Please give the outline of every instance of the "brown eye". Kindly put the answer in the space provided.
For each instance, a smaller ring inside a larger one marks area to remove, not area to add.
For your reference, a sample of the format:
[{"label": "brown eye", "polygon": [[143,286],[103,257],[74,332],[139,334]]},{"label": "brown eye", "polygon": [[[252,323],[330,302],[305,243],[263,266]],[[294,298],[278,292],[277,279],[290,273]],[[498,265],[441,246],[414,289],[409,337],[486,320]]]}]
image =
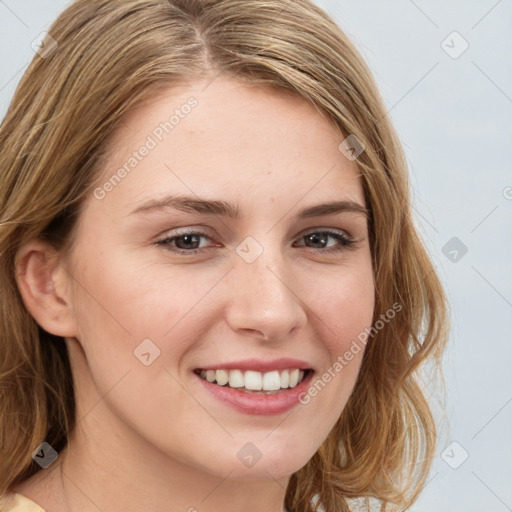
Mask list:
[{"label": "brown eye", "polygon": [[176,242],[176,246],[181,249],[198,249],[200,242],[200,235],[192,234],[185,234],[174,238]]},{"label": "brown eye", "polygon": [[179,233],[173,236],[169,236],[157,242],[156,244],[163,247],[167,250],[182,254],[194,254],[207,248],[205,243],[201,247],[201,240],[204,239],[210,241],[210,239],[205,233],[199,232],[191,232]]},{"label": "brown eye", "polygon": [[[338,251],[347,248],[349,248],[355,244],[354,240],[347,235],[341,232],[329,231],[316,231],[306,234],[302,238],[305,242],[305,246],[312,249],[320,250],[324,252]],[[329,243],[330,239],[334,240],[334,243]]]}]

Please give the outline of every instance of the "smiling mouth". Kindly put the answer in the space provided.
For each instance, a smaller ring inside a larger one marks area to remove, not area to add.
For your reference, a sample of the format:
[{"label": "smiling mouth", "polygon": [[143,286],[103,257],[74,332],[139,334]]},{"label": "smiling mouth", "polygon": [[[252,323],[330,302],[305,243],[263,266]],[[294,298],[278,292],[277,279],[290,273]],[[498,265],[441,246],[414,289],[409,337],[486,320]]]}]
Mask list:
[{"label": "smiling mouth", "polygon": [[280,393],[287,390],[292,389],[299,385],[313,370],[309,369],[303,370],[296,368],[278,370],[263,372],[248,370],[243,371],[235,369],[229,370],[223,369],[211,370],[197,369],[193,371],[202,379],[220,387],[228,387],[241,392],[245,393],[267,395]]}]

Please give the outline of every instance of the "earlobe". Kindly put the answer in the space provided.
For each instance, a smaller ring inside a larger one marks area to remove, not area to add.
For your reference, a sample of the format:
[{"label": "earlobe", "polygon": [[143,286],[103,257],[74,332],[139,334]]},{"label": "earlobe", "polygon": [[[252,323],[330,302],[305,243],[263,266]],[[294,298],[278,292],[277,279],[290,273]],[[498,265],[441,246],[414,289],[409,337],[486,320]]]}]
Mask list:
[{"label": "earlobe", "polygon": [[41,240],[36,240],[25,243],[18,251],[15,262],[16,282],[26,308],[40,326],[49,333],[64,337],[76,337],[76,326],[70,301],[69,286],[69,277],[59,260],[57,251],[48,243]]}]

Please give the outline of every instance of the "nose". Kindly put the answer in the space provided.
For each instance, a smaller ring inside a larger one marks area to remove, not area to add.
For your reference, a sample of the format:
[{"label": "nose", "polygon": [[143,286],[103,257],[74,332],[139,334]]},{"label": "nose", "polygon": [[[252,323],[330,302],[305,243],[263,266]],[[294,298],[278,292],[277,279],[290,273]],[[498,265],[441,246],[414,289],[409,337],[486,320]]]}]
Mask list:
[{"label": "nose", "polygon": [[267,341],[281,341],[300,330],[307,322],[307,316],[303,299],[299,290],[294,289],[297,285],[297,280],[293,278],[289,265],[280,257],[266,257],[265,252],[251,264],[238,258],[230,274],[229,291],[229,298],[226,315],[228,325],[235,331],[244,335],[251,334]]}]

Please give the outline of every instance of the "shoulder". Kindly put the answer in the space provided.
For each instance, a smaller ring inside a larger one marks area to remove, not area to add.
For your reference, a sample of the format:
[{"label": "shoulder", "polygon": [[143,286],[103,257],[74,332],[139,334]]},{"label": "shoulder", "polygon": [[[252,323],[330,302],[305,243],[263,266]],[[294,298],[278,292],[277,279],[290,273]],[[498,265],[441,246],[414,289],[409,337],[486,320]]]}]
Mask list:
[{"label": "shoulder", "polygon": [[44,512],[46,511],[34,502],[21,494],[13,492],[9,492],[0,497],[0,512]]}]

